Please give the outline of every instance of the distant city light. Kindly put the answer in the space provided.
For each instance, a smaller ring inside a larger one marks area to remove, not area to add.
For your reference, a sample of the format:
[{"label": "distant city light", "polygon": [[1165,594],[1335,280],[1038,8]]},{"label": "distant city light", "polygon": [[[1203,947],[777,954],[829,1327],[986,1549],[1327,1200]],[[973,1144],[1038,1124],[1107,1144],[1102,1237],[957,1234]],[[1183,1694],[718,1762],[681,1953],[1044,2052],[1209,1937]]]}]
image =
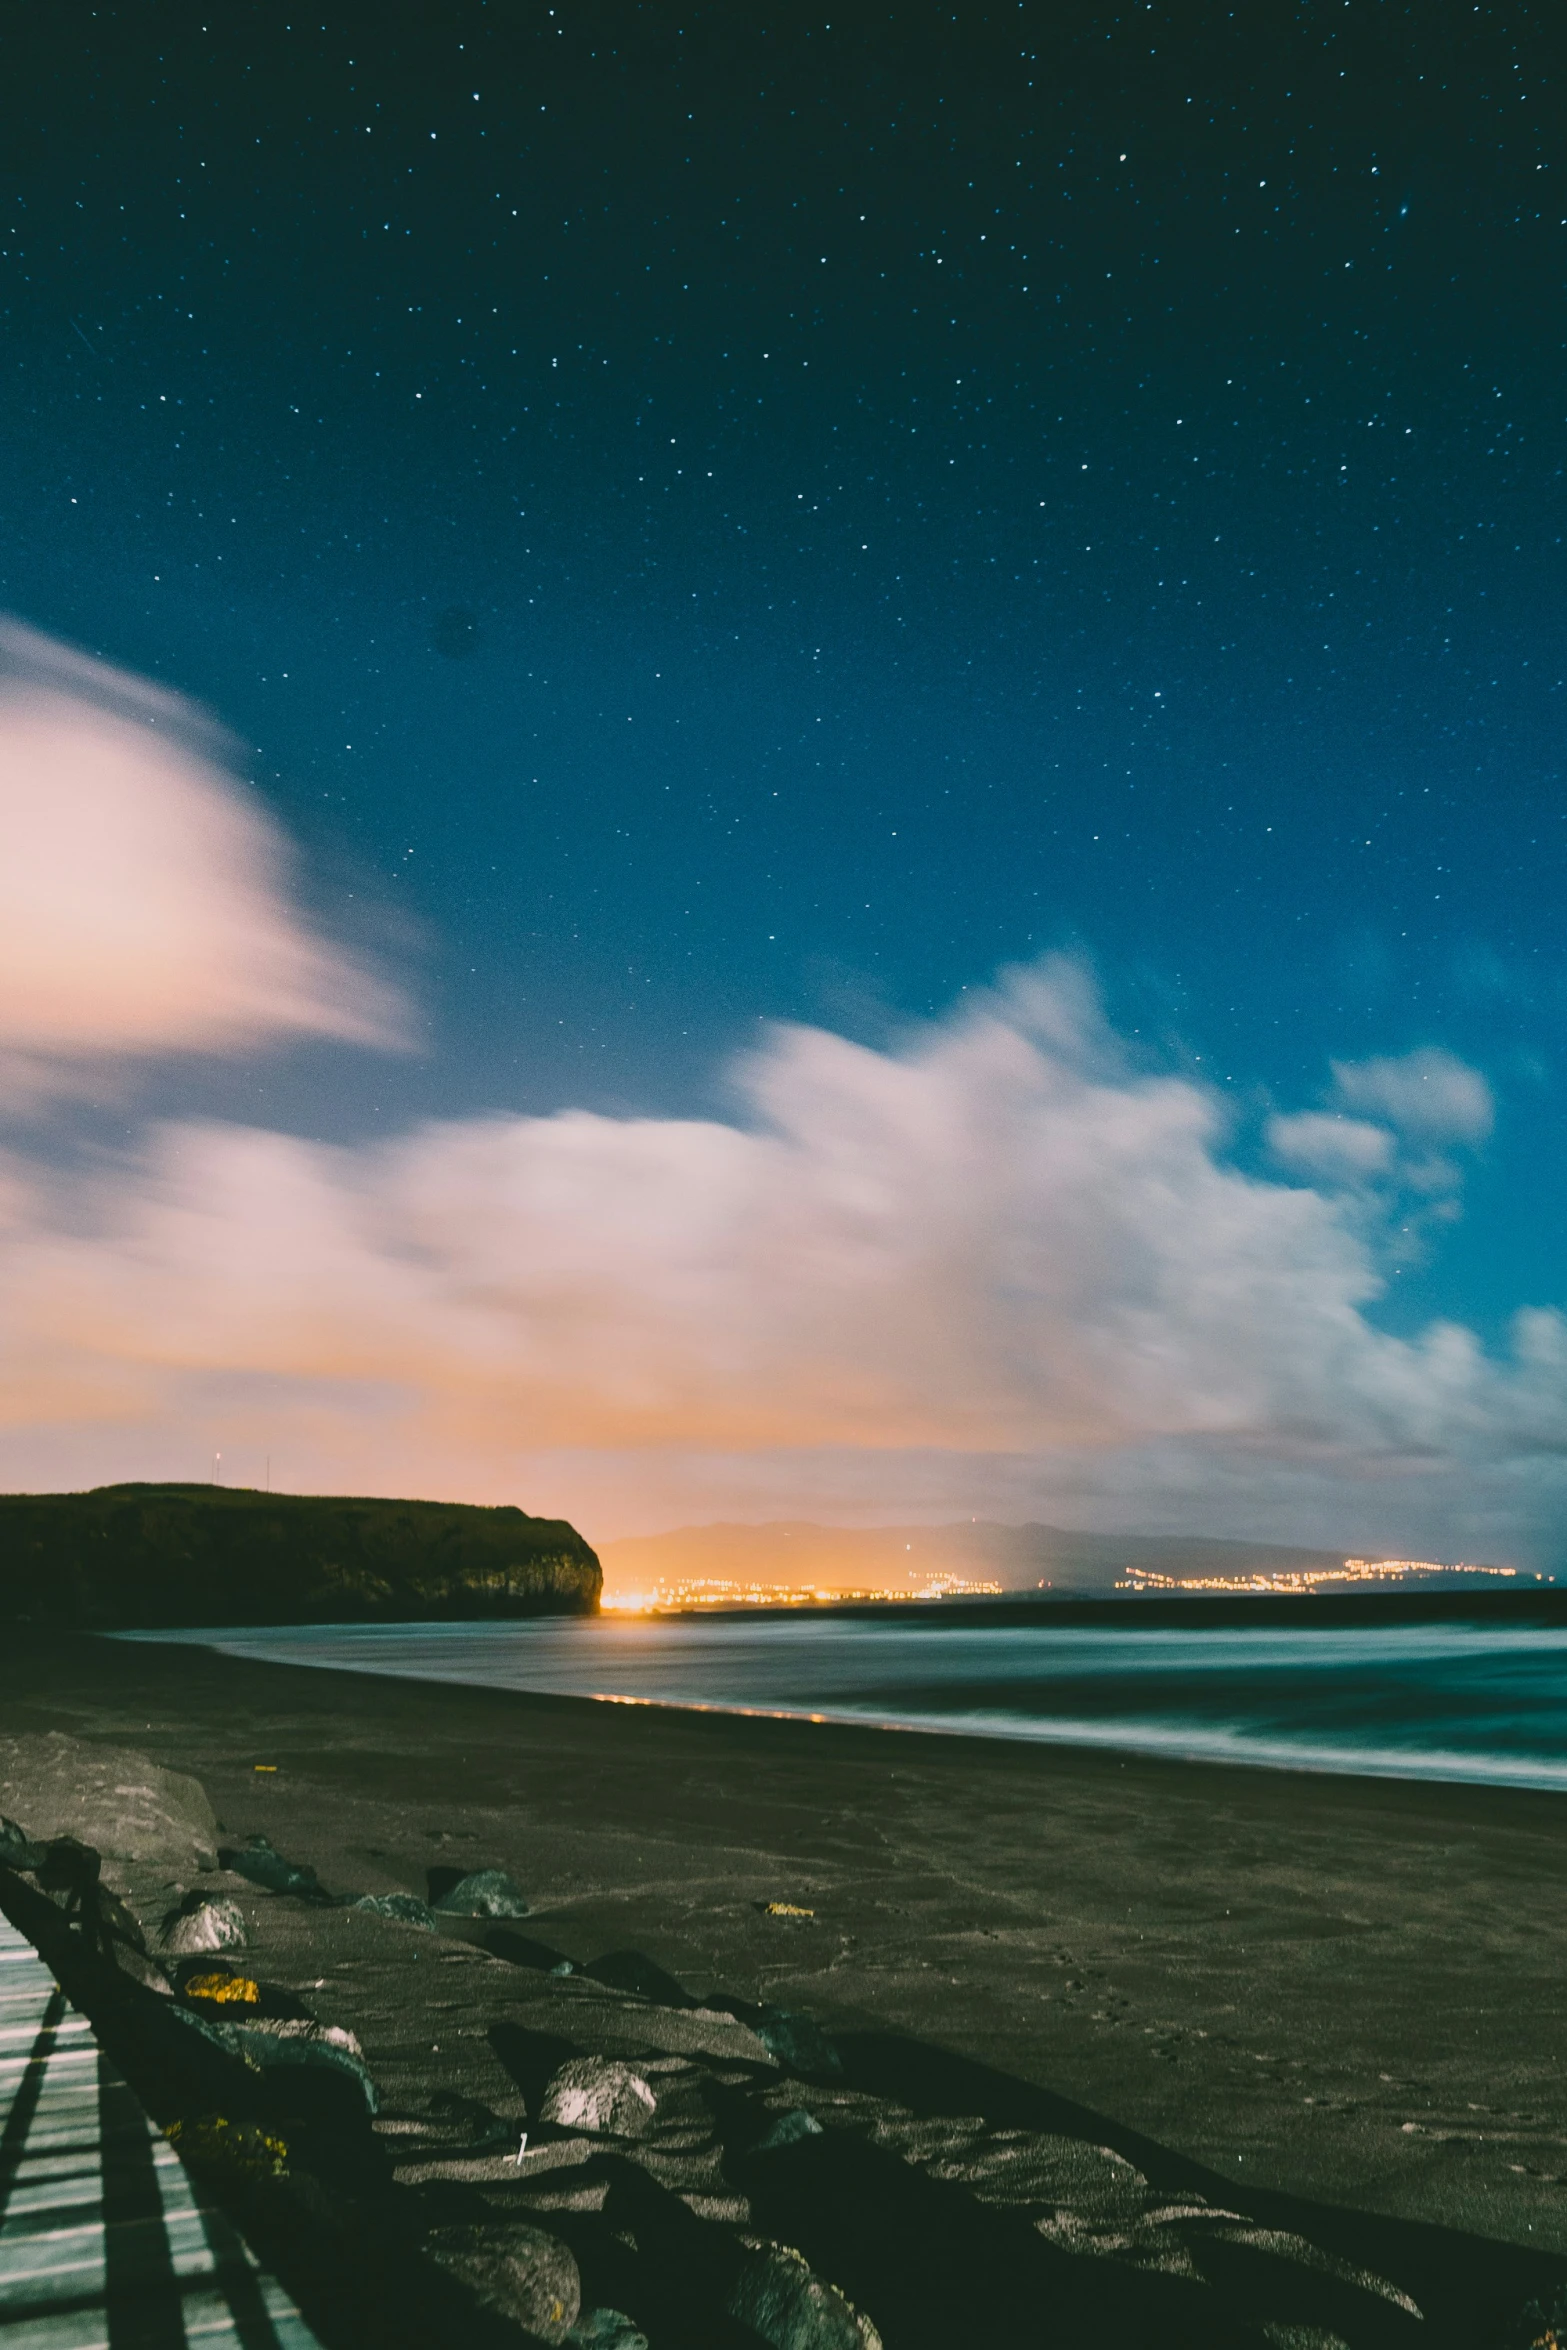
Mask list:
[{"label": "distant city light", "polygon": [[[898,1588],[809,1585],[708,1577],[670,1578],[643,1588],[605,1590],[600,1604],[604,1612],[645,1615],[728,1609],[786,1609],[818,1606],[918,1604],[950,1599],[1026,1596],[997,1581],[935,1573]],[[1511,1567],[1397,1558],[1371,1560],[1349,1556],[1340,1565],[1300,1570],[1257,1569],[1236,1573],[1181,1576],[1129,1566],[1113,1586],[1120,1593],[1269,1593],[1278,1595],[1324,1592],[1347,1587],[1470,1578],[1517,1579],[1521,1570]],[[1062,1599],[1094,1597],[1041,1582],[1037,1588],[1057,1590]]]},{"label": "distant city light", "polygon": [[1366,1583],[1396,1584],[1415,1578],[1474,1576],[1513,1579],[1519,1572],[1515,1568],[1419,1560],[1346,1558],[1341,1567],[1303,1570],[1254,1570],[1246,1574],[1178,1577],[1134,1567],[1116,1581],[1116,1590],[1135,1591],[1272,1592],[1276,1593],[1305,1592]]},{"label": "distant city light", "polygon": [[930,1601],[951,1597],[1002,1596],[1003,1586],[998,1582],[973,1580],[956,1576],[934,1576],[907,1589],[819,1587],[700,1578],[656,1584],[647,1590],[605,1592],[600,1605],[606,1611],[634,1613],[678,1612],[699,1608],[793,1607],[830,1604],[903,1603]]}]

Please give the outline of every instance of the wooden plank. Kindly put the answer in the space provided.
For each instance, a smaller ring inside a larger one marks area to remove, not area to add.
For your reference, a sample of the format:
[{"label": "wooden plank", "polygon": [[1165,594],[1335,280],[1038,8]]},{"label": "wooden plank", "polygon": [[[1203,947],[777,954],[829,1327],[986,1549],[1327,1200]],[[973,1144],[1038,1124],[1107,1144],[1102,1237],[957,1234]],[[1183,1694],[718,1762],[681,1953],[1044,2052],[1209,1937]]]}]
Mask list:
[{"label": "wooden plank", "polygon": [[24,1935],[0,1915],[0,2343],[4,2350],[274,2350],[321,2350],[316,2337],[276,2279],[264,2272],[225,2215],[208,2202]]}]

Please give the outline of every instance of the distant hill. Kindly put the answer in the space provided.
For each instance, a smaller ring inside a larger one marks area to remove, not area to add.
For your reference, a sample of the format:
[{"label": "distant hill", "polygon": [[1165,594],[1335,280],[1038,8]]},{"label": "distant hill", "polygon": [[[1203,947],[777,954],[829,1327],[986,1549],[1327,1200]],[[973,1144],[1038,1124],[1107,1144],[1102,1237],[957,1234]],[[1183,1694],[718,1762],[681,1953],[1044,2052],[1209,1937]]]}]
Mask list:
[{"label": "distant hill", "polygon": [[1010,1591],[1049,1587],[1082,1594],[1109,1593],[1127,1569],[1182,1576],[1318,1570],[1341,1566],[1344,1553],[1198,1536],[1136,1537],[1073,1532],[1038,1523],[1014,1525],[974,1520],[945,1525],[844,1528],[805,1522],[703,1525],[615,1541],[602,1547],[605,1571],[612,1589],[644,1589],[698,1578],[819,1588],[904,1588],[944,1574],[997,1582]]},{"label": "distant hill", "polygon": [[390,1499],[279,1495],[208,1485],[124,1484],[80,1493],[0,1496],[0,1619],[20,1617],[101,1628],[351,1620],[432,1620],[595,1612],[603,1579],[596,1554],[568,1522],[531,1517],[519,1509]]}]

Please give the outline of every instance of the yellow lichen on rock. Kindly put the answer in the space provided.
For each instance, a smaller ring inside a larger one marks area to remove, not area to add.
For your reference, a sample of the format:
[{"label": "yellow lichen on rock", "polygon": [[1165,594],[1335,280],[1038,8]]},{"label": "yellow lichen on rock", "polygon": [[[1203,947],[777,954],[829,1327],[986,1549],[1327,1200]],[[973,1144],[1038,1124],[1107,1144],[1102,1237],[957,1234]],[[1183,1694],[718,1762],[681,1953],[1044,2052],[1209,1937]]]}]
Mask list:
[{"label": "yellow lichen on rock", "polygon": [[218,1973],[194,1976],[183,1986],[184,1996],[218,2003],[257,2004],[261,1995],[258,1982],[249,1978]]},{"label": "yellow lichen on rock", "polygon": [[222,2172],[237,2180],[253,2181],[286,2176],[289,2147],[284,2140],[268,2134],[253,2124],[232,2121],[219,2114],[170,2123],[163,2134],[185,2161],[195,2168]]}]

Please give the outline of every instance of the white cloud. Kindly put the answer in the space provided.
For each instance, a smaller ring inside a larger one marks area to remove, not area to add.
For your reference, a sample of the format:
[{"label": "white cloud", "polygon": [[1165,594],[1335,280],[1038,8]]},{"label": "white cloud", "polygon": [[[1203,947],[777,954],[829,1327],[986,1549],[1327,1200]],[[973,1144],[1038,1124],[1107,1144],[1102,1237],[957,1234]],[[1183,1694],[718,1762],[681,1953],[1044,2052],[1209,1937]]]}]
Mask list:
[{"label": "white cloud", "polygon": [[1425,1047],[1396,1058],[1374,1058],[1359,1062],[1333,1062],[1332,1067],[1338,1101],[1347,1110],[1385,1119],[1409,1137],[1428,1143],[1478,1143],[1490,1133],[1495,1115],[1491,1091],[1482,1074],[1441,1048]]},{"label": "white cloud", "polygon": [[973,1008],[879,1053],[818,1030],[780,1029],[743,1071],[743,1123],[611,1119],[585,1113],[435,1122],[390,1143],[333,1149],[250,1128],[178,1125],[65,1201],[17,1173],[0,1260],[0,1416],[15,1432],[92,1419],[228,1429],[271,1417],[343,1425],[352,1459],[395,1486],[415,1460],[442,1459],[467,1490],[492,1490],[518,1456],[558,1448],[766,1457],[826,1450],[1105,1460],[1173,1447],[1289,1476],[1308,1460],[1324,1488],[1421,1456],[1434,1468],[1552,1451],[1567,1441],[1567,1343],[1557,1316],[1530,1319],[1511,1360],[1493,1361],[1467,1330],[1439,1323],[1413,1341],[1386,1336],[1365,1318],[1380,1285],[1360,1230],[1316,1191],[1255,1180],[1223,1162],[1220,1113],[1193,1084],[1132,1071],[1087,1009],[1080,972],[1059,964],[1021,975]]},{"label": "white cloud", "polygon": [[1358,1182],[1390,1172],[1395,1156],[1395,1138],[1386,1128],[1330,1113],[1306,1112],[1290,1115],[1275,1115],[1265,1128],[1268,1147],[1281,1162],[1308,1176],[1319,1176],[1331,1182]]},{"label": "white cloud", "polygon": [[13,1083],[58,1084],[71,1066],[110,1055],[209,1052],[298,1035],[389,1042],[397,1017],[390,995],[344,953],[316,936],[289,903],[287,844],[266,811],[220,765],[213,731],[181,701],[13,625],[0,626],[0,1052]]},{"label": "white cloud", "polygon": [[[595,1519],[595,1496],[614,1492],[614,1524],[764,1508],[947,1511],[1038,1512],[1053,1493],[1069,1522],[1183,1524],[1298,1538],[1411,1540],[1435,1508],[1525,1542],[1551,1519],[1567,1453],[1567,1325],[1553,1312],[1521,1314],[1505,1355],[1448,1322],[1406,1339],[1378,1329],[1381,1174],[1394,1128],[1426,1149],[1483,1135],[1491,1100],[1479,1074],[1437,1050],[1335,1068],[1341,1110],[1275,1119],[1269,1137],[1297,1179],[1267,1182],[1231,1164],[1223,1110],[1205,1088],[1136,1067],[1109,1031],[1081,969],[1059,960],[1019,974],[882,1052],[816,1028],[777,1028],[738,1072],[734,1121],[491,1116],[433,1121],[386,1142],[333,1148],[253,1127],[173,1121],[70,1181],[19,1153],[0,1165],[0,1473],[21,1484],[195,1472],[220,1445],[253,1480],[274,1450],[282,1483],[517,1499]],[[0,1040],[52,1081],[90,1055],[222,1049],[245,1038],[387,1033],[385,999],[289,905],[283,847],[266,817],[194,742],[189,713],[102,671],[23,646],[24,678],[0,705],[9,854],[0,886]]]}]

